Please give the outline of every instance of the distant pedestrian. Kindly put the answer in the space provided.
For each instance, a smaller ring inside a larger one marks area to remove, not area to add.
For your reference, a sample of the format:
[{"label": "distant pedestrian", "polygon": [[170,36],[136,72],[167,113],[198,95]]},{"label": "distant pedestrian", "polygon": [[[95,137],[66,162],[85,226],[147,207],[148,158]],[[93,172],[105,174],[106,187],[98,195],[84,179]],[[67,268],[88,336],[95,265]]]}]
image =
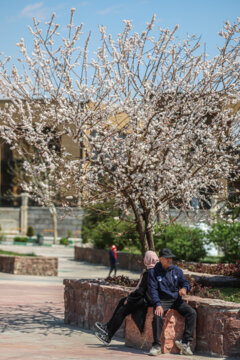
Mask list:
[{"label": "distant pedestrian", "polygon": [[111,275],[112,271],[114,271],[114,276],[116,276],[117,270],[117,249],[116,245],[112,244],[114,245],[111,245],[109,252],[109,258],[110,268],[108,276],[109,278]]}]

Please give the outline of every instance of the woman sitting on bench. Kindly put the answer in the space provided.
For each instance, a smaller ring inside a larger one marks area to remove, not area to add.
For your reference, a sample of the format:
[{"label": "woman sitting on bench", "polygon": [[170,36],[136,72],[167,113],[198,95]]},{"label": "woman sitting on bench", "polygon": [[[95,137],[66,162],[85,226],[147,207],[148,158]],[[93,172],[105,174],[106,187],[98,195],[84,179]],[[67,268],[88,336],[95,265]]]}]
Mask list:
[{"label": "woman sitting on bench", "polygon": [[143,331],[148,307],[152,306],[150,297],[147,291],[148,277],[148,273],[150,269],[154,267],[159,260],[157,254],[152,251],[147,251],[144,258],[144,264],[146,268],[141,275],[139,282],[135,290],[126,297],[120,300],[110,320],[105,324],[98,322],[95,323],[95,326],[99,331],[95,333],[96,337],[106,345],[109,345],[113,336],[120,327],[123,321],[127,315],[131,314],[133,319],[142,334]]}]

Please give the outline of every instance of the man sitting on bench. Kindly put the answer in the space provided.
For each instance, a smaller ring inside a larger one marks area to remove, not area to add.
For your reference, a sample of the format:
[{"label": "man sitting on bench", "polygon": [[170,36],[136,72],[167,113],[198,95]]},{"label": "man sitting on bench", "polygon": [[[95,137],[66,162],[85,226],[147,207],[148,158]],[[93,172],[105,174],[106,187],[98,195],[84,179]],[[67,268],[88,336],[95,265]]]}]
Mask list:
[{"label": "man sitting on bench", "polygon": [[190,284],[185,278],[182,270],[178,267],[172,264],[172,258],[176,256],[167,248],[163,248],[159,254],[159,261],[154,268],[150,270],[148,278],[148,291],[152,301],[154,309],[154,315],[152,324],[154,341],[151,349],[149,355],[155,356],[161,354],[161,334],[163,325],[164,315],[168,309],[176,309],[181,315],[185,317],[185,328],[182,340],[176,340],[175,343],[181,354],[188,355],[192,355],[190,344],[193,339],[194,327],[196,320],[196,312],[192,307],[182,300],[182,296],[186,295],[190,289]]}]

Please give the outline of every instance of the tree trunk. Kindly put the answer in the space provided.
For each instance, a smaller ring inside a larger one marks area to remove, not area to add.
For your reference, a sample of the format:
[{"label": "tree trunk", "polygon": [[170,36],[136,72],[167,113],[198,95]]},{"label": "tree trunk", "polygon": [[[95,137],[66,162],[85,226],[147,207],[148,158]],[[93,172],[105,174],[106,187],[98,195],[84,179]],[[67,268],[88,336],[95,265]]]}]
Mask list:
[{"label": "tree trunk", "polygon": [[144,258],[144,256],[146,251],[150,250],[149,249],[147,240],[144,225],[144,223],[141,217],[136,222],[136,229],[139,234],[141,246],[142,248],[142,254]]},{"label": "tree trunk", "polygon": [[56,244],[57,242],[57,234],[58,236],[57,231],[57,211],[55,206],[54,205],[50,207],[49,210],[52,216],[53,222],[53,244]]},{"label": "tree trunk", "polygon": [[146,236],[148,244],[149,251],[150,250],[155,251],[154,241],[153,236],[152,229],[147,229],[146,232]]},{"label": "tree trunk", "polygon": [[[140,213],[139,208],[134,201],[130,197],[130,203],[132,208],[134,212],[136,225],[136,229],[139,234],[142,251],[142,255],[144,258],[145,253],[150,249],[146,235],[146,224],[145,226],[143,215]],[[152,248],[152,243],[151,246]]]},{"label": "tree trunk", "polygon": [[149,208],[147,207],[146,203],[143,198],[142,200],[140,197],[140,203],[142,211],[141,217],[143,221],[143,225],[146,239],[147,243],[148,250],[156,251],[155,250],[153,235],[152,230],[152,225],[150,221],[151,216],[151,212]]}]

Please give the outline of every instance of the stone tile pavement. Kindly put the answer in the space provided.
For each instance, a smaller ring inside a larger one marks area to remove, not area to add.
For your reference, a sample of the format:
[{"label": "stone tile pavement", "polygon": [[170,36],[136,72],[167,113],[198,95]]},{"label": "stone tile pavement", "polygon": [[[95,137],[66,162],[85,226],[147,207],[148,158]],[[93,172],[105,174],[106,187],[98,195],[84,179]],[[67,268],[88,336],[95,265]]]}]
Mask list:
[{"label": "stone tile pavement", "polygon": [[[103,278],[108,275],[109,269],[105,266],[101,265],[97,265],[84,262],[79,262],[74,260],[74,249],[66,247],[59,246],[49,247],[29,246],[17,245],[0,245],[0,249],[8,251],[13,251],[21,253],[29,253],[33,252],[37,255],[46,256],[54,256],[58,257],[59,264],[59,268],[58,277],[44,277],[17,275],[17,281],[33,281],[36,283],[40,282],[51,283],[57,283],[62,284],[62,280],[66,278],[72,278],[76,279],[85,278]],[[126,270],[119,269],[117,275],[122,275],[129,276],[132,278],[138,278],[140,273],[138,272],[133,272]],[[9,274],[0,273],[0,280],[4,281],[15,280],[16,276]]]},{"label": "stone tile pavement", "polygon": [[[62,278],[80,278],[105,277],[108,269],[102,266],[73,262],[73,249],[50,248],[46,249],[35,247],[34,252],[47,255],[55,255],[59,257],[59,277],[53,278],[14,275],[0,273],[0,360],[73,360],[77,359],[86,360],[103,360],[108,359],[121,360],[136,359],[141,360],[149,358],[141,351],[125,347],[122,339],[114,339],[109,347],[103,346],[90,331],[82,330],[76,327],[65,325],[63,321],[64,315],[64,304],[63,295],[64,289],[62,283]],[[176,355],[162,355],[159,357],[168,360],[182,360],[190,357]],[[210,358],[195,355],[191,358],[198,360],[205,360]],[[132,277],[137,277],[138,273],[123,272]],[[26,247],[20,247],[13,250],[26,252]],[[8,250],[12,250],[10,246],[5,246]]]}]

